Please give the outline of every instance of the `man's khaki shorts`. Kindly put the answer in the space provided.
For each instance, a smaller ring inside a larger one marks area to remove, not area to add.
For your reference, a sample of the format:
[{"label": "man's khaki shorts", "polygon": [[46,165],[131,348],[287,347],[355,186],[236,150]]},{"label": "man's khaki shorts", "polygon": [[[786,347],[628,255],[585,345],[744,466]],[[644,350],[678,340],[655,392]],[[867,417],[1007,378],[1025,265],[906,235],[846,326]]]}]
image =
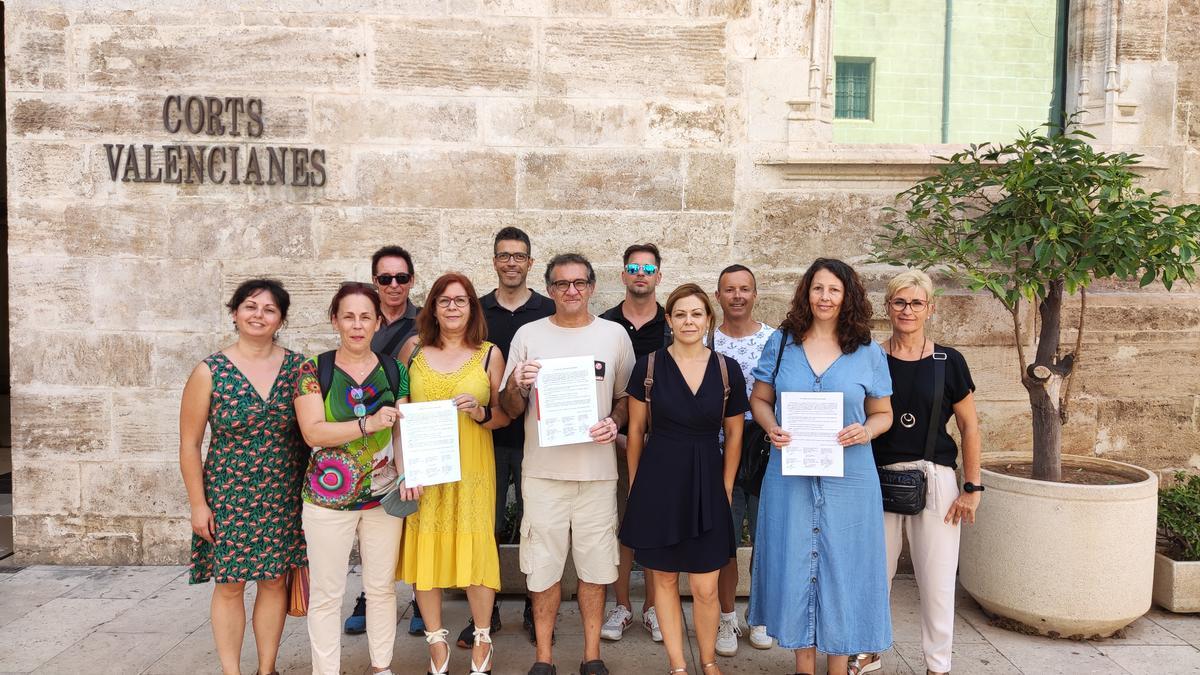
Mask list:
[{"label": "man's khaki shorts", "polygon": [[584,481],[553,480],[523,476],[522,493],[525,503],[520,542],[520,568],[527,576],[527,588],[532,592],[545,591],[561,580],[568,552],[572,555],[578,578],[582,581],[597,584],[608,584],[616,581],[619,556],[617,535],[616,480]]}]

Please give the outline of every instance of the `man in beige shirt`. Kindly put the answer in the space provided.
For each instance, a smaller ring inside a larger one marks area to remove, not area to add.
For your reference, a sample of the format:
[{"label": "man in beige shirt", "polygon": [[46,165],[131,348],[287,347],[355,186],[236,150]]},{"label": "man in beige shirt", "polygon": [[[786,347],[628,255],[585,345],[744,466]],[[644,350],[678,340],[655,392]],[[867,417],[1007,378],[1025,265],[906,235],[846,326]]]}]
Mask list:
[{"label": "man in beige shirt", "polygon": [[536,660],[528,675],[556,675],[552,652],[552,636],[561,598],[560,581],[569,550],[579,579],[578,599],[584,632],[584,656],[579,675],[608,675],[599,648],[606,585],[616,580],[619,556],[616,496],[617,467],[614,444],[617,433],[626,420],[626,388],[635,358],[631,342],[623,327],[590,314],[588,303],[595,287],[595,273],[588,259],[576,253],[556,255],[549,263],[544,277],[556,310],[554,315],[522,326],[513,337],[500,400],[505,411],[517,419],[525,410],[531,396],[537,397],[536,382],[540,359],[587,355],[595,358],[597,412],[601,420],[588,430],[593,442],[541,448],[536,415],[527,415],[522,477],[525,508],[521,526],[520,563],[533,597],[534,621],[537,635]]}]

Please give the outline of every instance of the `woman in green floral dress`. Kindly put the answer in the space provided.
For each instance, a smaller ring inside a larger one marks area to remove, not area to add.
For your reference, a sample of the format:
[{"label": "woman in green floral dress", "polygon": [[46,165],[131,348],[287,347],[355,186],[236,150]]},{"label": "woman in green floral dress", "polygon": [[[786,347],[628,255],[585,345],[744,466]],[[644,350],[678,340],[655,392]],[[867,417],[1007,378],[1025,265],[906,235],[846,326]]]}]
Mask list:
[{"label": "woman in green floral dress", "polygon": [[[238,673],[246,620],[243,597],[246,581],[254,581],[258,589],[252,616],[260,673],[273,673],[288,602],[284,580],[287,570],[307,564],[301,525],[301,488],[307,452],[298,430],[291,398],[303,356],[274,345],[274,337],[288,315],[289,295],[276,280],[254,279],[239,285],[228,305],[239,337],[234,344],[205,358],[193,371],[183,391],[180,416],[180,464],[190,503],[193,534],[190,583],[215,582],[210,614],[218,656],[224,673]],[[208,453],[202,462],[201,445],[206,425],[212,430]]]}]

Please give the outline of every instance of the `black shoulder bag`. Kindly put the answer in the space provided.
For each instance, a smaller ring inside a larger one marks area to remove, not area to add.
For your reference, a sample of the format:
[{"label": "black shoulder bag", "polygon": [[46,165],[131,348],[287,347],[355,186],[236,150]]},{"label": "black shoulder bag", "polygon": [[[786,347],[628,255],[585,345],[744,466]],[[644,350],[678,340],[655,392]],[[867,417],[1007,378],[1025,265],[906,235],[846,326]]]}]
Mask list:
[{"label": "black shoulder bag", "polygon": [[[753,426],[747,425],[747,430],[743,439],[743,450],[738,473],[738,477],[744,488],[757,496],[770,458],[771,450],[773,446],[768,434],[755,422]],[[782,332],[782,337],[772,373],[772,383],[777,378],[781,364],[783,354],[789,337],[786,332]]]},{"label": "black shoulder bag", "polygon": [[[927,480],[925,472],[919,469],[895,470],[880,468],[878,470],[884,511],[905,515],[917,515],[924,509],[926,504]],[[944,391],[946,354],[935,350],[932,356],[934,361],[934,395],[924,454],[925,461],[932,461],[934,453],[941,412]]]}]

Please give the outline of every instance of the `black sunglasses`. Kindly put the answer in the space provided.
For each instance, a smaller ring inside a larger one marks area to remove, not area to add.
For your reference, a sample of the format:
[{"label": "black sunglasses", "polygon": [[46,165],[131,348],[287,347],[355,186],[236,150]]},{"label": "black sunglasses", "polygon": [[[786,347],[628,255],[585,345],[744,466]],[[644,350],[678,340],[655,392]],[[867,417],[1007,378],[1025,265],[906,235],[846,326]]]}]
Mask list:
[{"label": "black sunglasses", "polygon": [[408,273],[401,273],[397,274],[380,274],[375,277],[375,279],[380,286],[390,286],[395,280],[400,285],[408,284],[412,279],[412,275]]}]

